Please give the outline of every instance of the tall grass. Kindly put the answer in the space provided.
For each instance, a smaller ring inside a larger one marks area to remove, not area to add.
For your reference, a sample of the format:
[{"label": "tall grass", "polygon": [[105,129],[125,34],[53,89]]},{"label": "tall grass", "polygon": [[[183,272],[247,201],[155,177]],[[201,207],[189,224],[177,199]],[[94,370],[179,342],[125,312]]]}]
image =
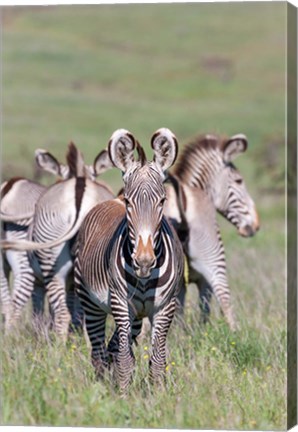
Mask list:
[{"label": "tall grass", "polygon": [[[240,330],[232,335],[219,315],[217,304],[213,302],[211,323],[203,328],[199,324],[198,294],[195,286],[189,286],[184,327],[175,322],[171,329],[168,343],[169,353],[168,357],[167,384],[165,388],[151,388],[148,382],[148,355],[150,351],[149,335],[134,349],[136,358],[136,369],[133,383],[126,399],[122,399],[113,386],[106,382],[96,382],[91,365],[89,349],[83,337],[74,334],[65,347],[61,345],[51,333],[37,336],[31,324],[29,311],[17,334],[3,340],[2,357],[3,396],[2,407],[2,423],[6,424],[135,427],[233,429],[283,429],[286,423],[286,346],[284,286],[283,251],[267,250],[267,242],[271,235],[269,231],[243,245],[244,241],[234,238],[228,250],[228,262],[230,270],[230,284]],[[262,264],[258,261],[259,256],[265,257]]]}]

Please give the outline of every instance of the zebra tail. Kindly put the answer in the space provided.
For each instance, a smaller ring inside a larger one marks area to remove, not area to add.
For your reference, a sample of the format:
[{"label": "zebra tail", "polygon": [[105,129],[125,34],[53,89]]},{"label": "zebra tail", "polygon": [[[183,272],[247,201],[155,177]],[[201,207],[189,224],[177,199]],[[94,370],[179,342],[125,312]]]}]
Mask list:
[{"label": "zebra tail", "polygon": [[50,242],[40,243],[32,241],[26,240],[0,240],[0,249],[5,250],[29,251],[40,250],[54,247],[59,245],[71,239],[78,231],[82,222],[82,216],[78,213],[77,217],[72,226],[63,236],[54,240]]}]

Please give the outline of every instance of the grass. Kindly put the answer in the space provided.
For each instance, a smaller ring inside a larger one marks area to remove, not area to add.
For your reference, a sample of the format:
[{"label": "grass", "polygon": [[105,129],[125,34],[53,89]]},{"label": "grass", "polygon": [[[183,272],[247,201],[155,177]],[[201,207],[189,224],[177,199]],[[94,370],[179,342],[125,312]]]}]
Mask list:
[{"label": "grass", "polygon": [[[92,426],[277,430],[286,428],[286,318],[285,295],[285,213],[283,191],[284,154],[285,30],[286,4],[282,3],[222,4],[127,5],[70,7],[18,7],[2,9],[3,81],[2,174],[4,179],[15,175],[34,176],[33,151],[39,147],[47,148],[60,159],[64,160],[66,145],[72,139],[81,148],[88,164],[107,143],[113,131],[121,126],[131,130],[149,152],[149,138],[158,127],[167,126],[176,134],[181,145],[197,132],[216,132],[230,135],[241,132],[247,135],[249,142],[247,153],[236,162],[258,207],[262,228],[254,239],[241,240],[228,223],[219,219],[226,250],[230,285],[240,329],[234,336],[229,333],[214,301],[211,324],[203,328],[199,326],[196,288],[189,286],[184,329],[174,324],[169,335],[169,354],[168,383],[165,389],[151,389],[148,383],[148,338],[135,348],[136,364],[135,379],[125,400],[110,385],[95,381],[85,340],[76,334],[65,347],[43,335],[36,336],[31,324],[29,307],[16,335],[2,339],[2,425]],[[117,191],[121,184],[121,175],[113,170],[102,176]],[[51,178],[45,177],[42,181],[49,183]]]},{"label": "grass", "polygon": [[[147,337],[135,350],[137,364],[134,380],[127,398],[123,400],[109,384],[95,381],[87,345],[82,337],[74,336],[65,347],[42,336],[36,337],[32,329],[29,313],[17,335],[3,341],[3,382],[2,422],[9,425],[15,424],[38,425],[173,428],[244,429],[279,430],[285,428],[286,420],[286,346],[284,282],[283,253],[278,238],[272,243],[273,223],[268,223],[268,230],[259,233],[257,237],[248,241],[237,239],[235,233],[227,248],[230,282],[236,314],[241,329],[235,334],[231,334],[219,314],[217,304],[213,302],[211,324],[200,328],[196,288],[189,286],[184,329],[175,324],[171,329],[168,344],[168,383],[165,389],[151,389],[148,383],[148,351],[150,347],[150,341]],[[267,258],[261,262],[258,260],[261,255]]]}]

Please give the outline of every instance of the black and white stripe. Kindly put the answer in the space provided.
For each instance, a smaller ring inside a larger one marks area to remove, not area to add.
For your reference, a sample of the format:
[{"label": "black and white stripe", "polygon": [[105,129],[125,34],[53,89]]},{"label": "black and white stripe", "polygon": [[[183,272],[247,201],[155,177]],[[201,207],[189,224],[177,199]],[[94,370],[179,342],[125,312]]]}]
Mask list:
[{"label": "black and white stripe", "polygon": [[[86,213],[97,203],[113,197],[113,192],[104,184],[93,181],[99,173],[112,166],[106,151],[101,152],[95,159],[94,164],[90,167],[84,164],[83,156],[72,142],[67,153],[68,170],[70,178],[57,183],[46,189],[36,202],[34,210],[34,216],[28,231],[28,241],[8,241],[2,242],[7,250],[10,246],[18,251],[30,250],[30,266],[28,266],[28,273],[33,268],[35,276],[43,281],[45,291],[47,292],[51,309],[54,316],[54,326],[60,336],[66,337],[70,318],[66,296],[66,285],[73,285],[72,279],[73,257],[71,250],[74,241],[74,237]],[[22,298],[12,316],[14,323],[21,313],[26,301],[32,293],[34,283],[28,284],[22,288],[22,295],[17,294]],[[36,298],[40,309],[44,301]],[[68,302],[72,303],[76,300],[70,298]],[[71,313],[76,314],[76,309]],[[73,289],[69,292],[74,293]]]},{"label": "black and white stripe", "polygon": [[[171,220],[178,232],[179,237],[182,241],[189,266],[189,281],[197,284],[200,292],[200,303],[202,310],[202,319],[205,323],[209,316],[211,295],[214,293],[220,305],[222,311],[231,329],[235,329],[236,325],[230,299],[230,292],[227,277],[224,247],[216,218],[216,210],[234,225],[242,236],[251,236],[259,229],[258,217],[253,200],[248,193],[241,175],[231,161],[247,149],[247,141],[245,135],[239,134],[225,140],[213,135],[200,136],[186,146],[169,178],[169,184],[167,191],[168,198],[165,213]],[[185,286],[180,292],[180,303],[183,307],[185,299]]]},{"label": "black and white stripe", "polygon": [[[152,351],[149,364],[150,376],[153,381],[163,380],[166,366],[166,338],[175,310],[176,298],[180,289],[183,272],[183,254],[181,245],[174,231],[163,216],[163,208],[165,193],[163,182],[165,178],[163,171],[172,163],[176,154],[176,140],[168,129],[161,129],[153,136],[152,143],[155,153],[155,162],[146,162],[142,149],[129,132],[121,130],[115,132],[109,144],[110,156],[114,164],[123,171],[124,196],[115,200],[100,204],[89,212],[79,232],[75,264],[75,285],[84,310],[87,331],[92,347],[92,362],[95,367],[97,375],[101,376],[109,363],[109,355],[113,357],[117,382],[122,390],[126,389],[132,377],[135,360],[132,349],[132,342],[140,332],[143,318],[148,317],[152,326]],[[107,314],[113,314],[116,326],[116,330],[107,347],[105,340],[105,325]],[[135,161],[132,155],[135,144],[141,156],[139,161]],[[164,161],[157,158],[163,154]]]}]

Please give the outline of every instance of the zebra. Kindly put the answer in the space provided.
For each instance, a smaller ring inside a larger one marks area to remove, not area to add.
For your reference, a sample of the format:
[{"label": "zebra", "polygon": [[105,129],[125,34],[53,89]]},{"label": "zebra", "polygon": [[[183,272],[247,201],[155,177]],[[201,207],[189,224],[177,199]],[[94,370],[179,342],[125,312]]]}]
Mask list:
[{"label": "zebra", "polygon": [[[113,357],[115,379],[121,390],[125,392],[132,378],[135,361],[132,349],[132,343],[140,332],[143,318],[148,316],[152,326],[152,352],[149,363],[149,377],[152,382],[163,382],[165,376],[166,358],[166,338],[175,310],[176,300],[181,284],[184,263],[182,246],[174,230],[163,215],[163,209],[166,197],[164,186],[165,172],[173,163],[176,158],[178,147],[177,140],[169,129],[161,128],[152,136],[151,143],[154,153],[154,160],[148,163],[143,149],[130,132],[124,129],[116,130],[111,137],[108,148],[110,157],[114,165],[122,171],[124,184],[123,195],[98,205],[89,212],[80,229],[76,245],[75,272],[75,289],[79,296],[84,312],[87,333],[92,347],[91,358],[97,377],[102,377]],[[105,325],[107,314],[112,314],[116,325],[116,329],[107,348],[105,341]],[[134,160],[134,148],[138,150],[140,160]]]},{"label": "zebra", "polygon": [[[31,180],[21,177],[14,177],[2,183],[1,188],[1,195],[0,216],[2,223],[2,238],[10,240],[25,239],[27,235],[28,227],[33,220],[35,204],[47,187]],[[6,252],[5,257],[3,253],[0,254],[0,297],[2,314],[7,327],[8,327],[11,319],[12,303],[19,303],[19,296],[23,295],[23,288],[27,283],[31,284],[33,276],[30,267],[26,251],[11,251]],[[61,163],[50,153],[46,150],[42,149],[35,149],[35,160],[38,167],[43,170],[63,179],[67,178],[69,173],[69,167]],[[11,271],[13,272],[13,283],[14,285],[13,292],[14,297],[12,301],[9,287],[8,279]],[[23,219],[17,220],[19,214],[24,214]]]},{"label": "zebra", "polygon": [[[177,231],[186,255],[189,269],[189,281],[198,285],[201,311],[201,321],[205,322],[209,319],[211,295],[214,294],[218,301],[222,312],[231,330],[235,330],[237,326],[231,304],[229,287],[227,277],[224,247],[216,217],[216,210],[236,227],[240,235],[244,237],[251,237],[259,230],[260,224],[255,205],[246,188],[243,178],[232,161],[247,149],[248,143],[246,136],[242,134],[238,134],[226,139],[215,135],[201,135],[195,138],[185,146],[172,172],[168,174],[167,199],[165,207],[165,214],[170,220]],[[185,297],[185,285],[182,286],[179,298],[180,303],[183,309]]]},{"label": "zebra", "polygon": [[[100,202],[114,197],[112,190],[104,183],[95,181],[95,176],[113,166],[106,150],[101,151],[95,159],[92,166],[85,165],[83,157],[74,144],[72,144],[67,154],[67,163],[69,170],[69,178],[50,186],[40,197],[36,203],[33,220],[29,227],[28,234],[28,240],[4,240],[0,242],[3,249],[11,249],[24,251],[29,251],[29,258],[35,277],[43,281],[52,313],[54,317],[54,327],[59,335],[64,339],[66,339],[70,317],[66,296],[66,286],[72,287],[72,280],[73,256],[71,250],[74,241],[74,237],[85,215],[91,207]],[[21,301],[15,305],[14,312],[12,316],[12,324],[14,325],[19,317],[24,306],[33,291],[33,282],[23,289]],[[70,309],[75,311],[71,304]],[[19,215],[20,220],[23,215]]]}]

